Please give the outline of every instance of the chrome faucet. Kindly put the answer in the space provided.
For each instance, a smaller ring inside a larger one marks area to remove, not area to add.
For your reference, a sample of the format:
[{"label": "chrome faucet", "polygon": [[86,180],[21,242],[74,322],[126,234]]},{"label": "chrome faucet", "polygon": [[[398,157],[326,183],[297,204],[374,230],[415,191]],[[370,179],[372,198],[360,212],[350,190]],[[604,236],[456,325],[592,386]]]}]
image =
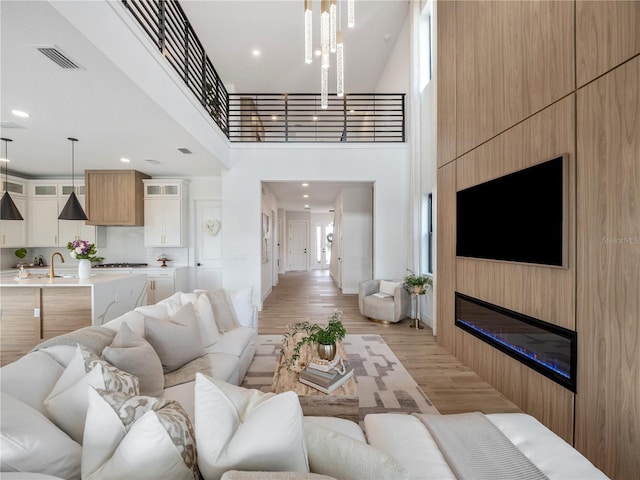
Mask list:
[{"label": "chrome faucet", "polygon": [[50,265],[49,278],[52,279],[55,277],[54,266],[54,259],[56,255],[60,257],[62,263],[63,263],[65,262],[64,258],[62,254],[58,252],[54,252],[51,257]]}]

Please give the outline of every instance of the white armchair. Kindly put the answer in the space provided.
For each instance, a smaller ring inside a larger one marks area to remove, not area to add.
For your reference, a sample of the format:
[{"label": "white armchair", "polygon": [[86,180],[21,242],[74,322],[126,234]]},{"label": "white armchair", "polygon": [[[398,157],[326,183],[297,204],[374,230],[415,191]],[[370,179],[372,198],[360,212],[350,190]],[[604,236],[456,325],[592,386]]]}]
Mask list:
[{"label": "white armchair", "polygon": [[395,282],[376,279],[360,282],[359,289],[359,305],[360,313],[364,316],[375,322],[382,323],[396,323],[410,315],[410,297],[408,293],[402,286],[402,282]]}]

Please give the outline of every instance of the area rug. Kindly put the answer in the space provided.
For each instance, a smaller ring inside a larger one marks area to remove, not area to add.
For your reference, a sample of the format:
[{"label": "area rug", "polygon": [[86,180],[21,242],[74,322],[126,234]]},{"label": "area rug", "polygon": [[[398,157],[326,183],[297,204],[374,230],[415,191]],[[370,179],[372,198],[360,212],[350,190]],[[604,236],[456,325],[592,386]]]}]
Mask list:
[{"label": "area rug", "polygon": [[[417,412],[435,414],[439,413],[399,360],[379,335],[346,335],[344,342],[348,362],[354,369],[354,375],[358,388],[360,421],[369,413],[410,413]],[[258,389],[265,392],[270,392],[281,344],[282,335],[259,335],[257,341],[257,352],[242,383],[242,387]]]}]

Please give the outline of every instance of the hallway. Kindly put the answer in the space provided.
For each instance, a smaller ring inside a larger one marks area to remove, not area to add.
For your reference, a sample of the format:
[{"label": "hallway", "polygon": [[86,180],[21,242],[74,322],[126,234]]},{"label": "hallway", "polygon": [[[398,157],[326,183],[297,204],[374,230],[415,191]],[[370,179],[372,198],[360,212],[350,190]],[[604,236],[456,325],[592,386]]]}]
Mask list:
[{"label": "hallway", "polygon": [[519,412],[518,408],[461,363],[452,355],[437,345],[430,328],[417,331],[408,327],[412,321],[405,319],[396,324],[384,325],[371,322],[359,314],[357,295],[343,295],[330,278],[328,270],[314,270],[306,272],[289,272],[279,276],[279,282],[264,303],[263,311],[259,313],[259,334],[282,334],[287,324],[307,320],[317,323],[326,323],[328,317],[336,307],[343,312],[343,322],[348,334],[380,334],[405,367],[442,414],[478,411],[486,413],[507,412]]}]

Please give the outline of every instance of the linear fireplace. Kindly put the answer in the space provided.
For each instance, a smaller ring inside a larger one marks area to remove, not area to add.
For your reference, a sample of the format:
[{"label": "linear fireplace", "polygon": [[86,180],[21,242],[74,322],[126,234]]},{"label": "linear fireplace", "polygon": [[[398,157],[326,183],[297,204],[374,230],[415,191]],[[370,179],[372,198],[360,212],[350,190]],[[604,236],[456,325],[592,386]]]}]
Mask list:
[{"label": "linear fireplace", "polygon": [[576,332],[461,294],[456,291],[456,326],[466,331],[572,391],[576,392],[576,374],[577,336]]}]

